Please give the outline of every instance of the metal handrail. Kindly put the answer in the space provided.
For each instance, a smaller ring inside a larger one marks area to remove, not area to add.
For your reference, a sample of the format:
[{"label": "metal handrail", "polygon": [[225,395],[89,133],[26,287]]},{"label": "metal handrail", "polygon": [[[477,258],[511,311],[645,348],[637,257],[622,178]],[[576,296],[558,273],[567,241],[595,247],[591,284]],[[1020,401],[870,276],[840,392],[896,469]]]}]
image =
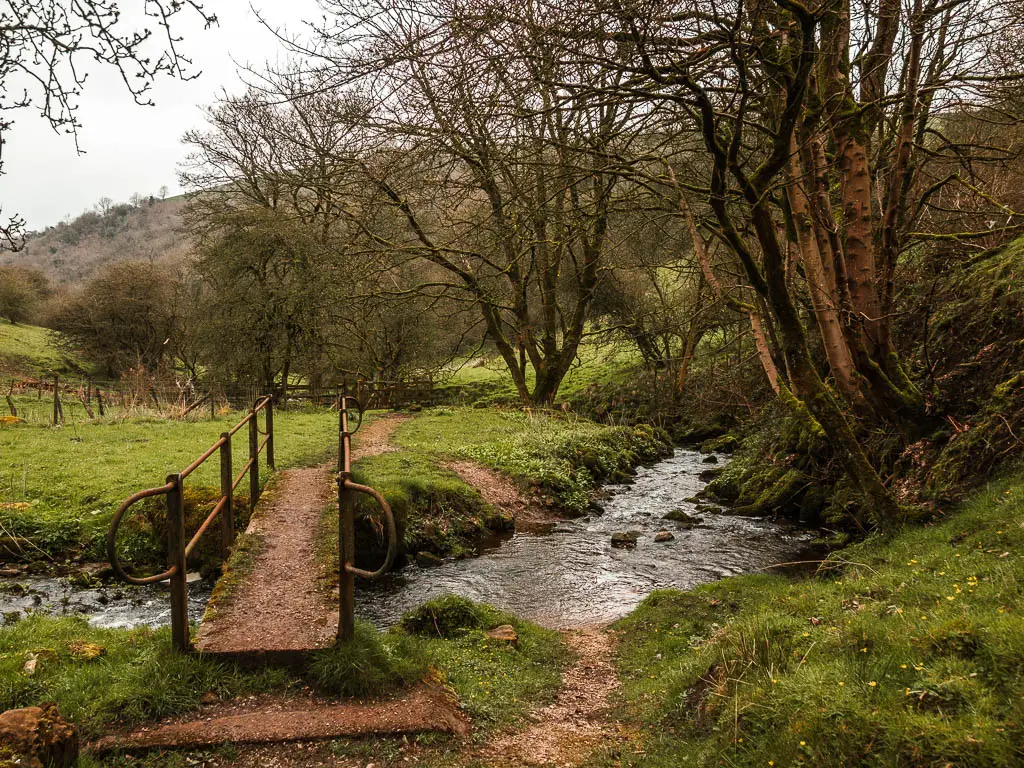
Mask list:
[{"label": "metal handrail", "polygon": [[[274,468],[273,443],[273,409],[271,395],[258,398],[245,417],[178,474],[169,476],[166,485],[137,492],[123,501],[113,516],[107,535],[106,546],[109,561],[115,574],[128,583],[144,585],[172,579],[172,632],[175,648],[188,650],[187,599],[184,569],[186,560],[217,518],[222,516],[222,554],[226,557],[234,529],[232,503],[233,493],[246,474],[250,474],[250,506],[254,507],[260,494],[258,471],[260,453],[266,451],[268,467]],[[168,496],[168,531],[170,567],[163,572],[144,577],[132,576],[126,572],[117,554],[117,535],[127,511],[140,500],[160,495]],[[221,455],[221,496],[191,538],[185,544],[182,491],[182,481],[219,451]],[[250,428],[249,450],[250,456],[241,473],[231,481],[231,437],[248,424]],[[266,432],[259,430],[256,420],[260,411],[266,411]],[[266,436],[262,442],[258,442],[258,433]]]},{"label": "metal handrail", "polygon": [[155,583],[167,579],[176,572],[176,568],[172,567],[165,572],[147,577],[133,577],[125,572],[116,553],[116,535],[124,515],[128,508],[143,499],[169,493],[176,485],[172,482],[168,482],[164,486],[144,490],[130,496],[120,505],[113,518],[107,536],[107,550],[108,558],[112,568],[117,576],[130,583],[141,585]]},{"label": "metal handrail", "polygon": [[353,482],[350,478],[343,478],[343,484],[345,488],[373,497],[378,503],[384,513],[386,530],[385,534],[388,544],[383,564],[376,571],[369,571],[358,568],[352,563],[346,563],[345,567],[348,572],[356,576],[369,580],[374,580],[380,577],[389,570],[393,564],[397,551],[397,530],[394,516],[389,504],[379,492],[371,487]]},{"label": "metal handrail", "polygon": [[[343,394],[338,400],[339,416],[339,458],[337,478],[339,511],[339,613],[338,636],[340,640],[351,640],[354,636],[354,577],[375,580],[391,569],[397,553],[397,528],[392,509],[386,500],[376,489],[353,481],[351,466],[351,435],[358,431],[362,423],[363,408],[357,399]],[[368,571],[355,566],[355,534],[353,492],[368,495],[376,500],[384,515],[387,546],[384,563],[375,571]],[[350,429],[348,405],[351,401],[357,408],[357,420],[355,429]]]}]

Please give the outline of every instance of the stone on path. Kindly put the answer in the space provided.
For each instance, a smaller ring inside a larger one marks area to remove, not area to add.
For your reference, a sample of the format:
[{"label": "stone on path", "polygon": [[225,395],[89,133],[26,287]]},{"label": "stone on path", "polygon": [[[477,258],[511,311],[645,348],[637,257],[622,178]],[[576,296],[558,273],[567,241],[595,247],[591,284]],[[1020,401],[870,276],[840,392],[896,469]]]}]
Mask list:
[{"label": "stone on path", "polygon": [[501,625],[489,630],[485,633],[487,638],[493,640],[509,644],[518,648],[518,635],[515,630],[510,624]]},{"label": "stone on path", "polygon": [[654,537],[654,541],[660,543],[673,541],[675,538],[674,534],[668,531],[658,531]]},{"label": "stone on path", "polygon": [[56,704],[46,704],[41,707],[30,707],[6,711],[0,715],[0,758],[6,757],[5,753],[12,753],[21,759],[10,764],[30,768],[69,768],[77,764],[79,751],[78,739],[75,727],[61,717]]}]

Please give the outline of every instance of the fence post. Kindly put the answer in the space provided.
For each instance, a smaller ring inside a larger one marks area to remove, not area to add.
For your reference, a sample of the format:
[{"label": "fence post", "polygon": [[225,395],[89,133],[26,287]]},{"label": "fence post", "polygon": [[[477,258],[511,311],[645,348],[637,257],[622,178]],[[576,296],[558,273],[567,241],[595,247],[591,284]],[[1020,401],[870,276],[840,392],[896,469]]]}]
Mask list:
[{"label": "fence post", "polygon": [[251,462],[250,471],[250,511],[255,509],[259,494],[259,465],[258,458],[259,444],[258,421],[256,412],[250,409],[249,428],[249,457]]},{"label": "fence post", "polygon": [[221,552],[223,560],[227,559],[234,536],[233,483],[233,469],[231,439],[230,433],[225,432],[221,434],[222,443],[220,450],[220,476],[221,494],[226,502],[221,514]]},{"label": "fence post", "polygon": [[354,635],[354,576],[347,566],[354,564],[354,516],[352,492],[345,488],[346,472],[338,472],[339,534],[339,610],[338,639],[344,641],[351,640]]},{"label": "fence post", "polygon": [[267,436],[266,451],[267,453],[266,462],[269,469],[275,470],[274,443],[274,416],[273,397],[267,401],[266,409],[266,428]]},{"label": "fence post", "polygon": [[52,421],[54,426],[57,426],[59,422],[60,409],[59,392],[59,376],[54,375],[53,380],[54,384],[53,405],[53,414]]},{"label": "fence post", "polygon": [[105,415],[105,411],[101,389],[97,388],[95,393],[100,416],[102,417]]},{"label": "fence post", "polygon": [[182,491],[182,482],[180,474],[171,474],[166,481],[173,484],[173,488],[167,495],[168,546],[169,566],[175,569],[170,579],[171,619],[172,645],[175,650],[183,653],[191,650],[188,614],[187,574],[185,552],[185,533]]}]

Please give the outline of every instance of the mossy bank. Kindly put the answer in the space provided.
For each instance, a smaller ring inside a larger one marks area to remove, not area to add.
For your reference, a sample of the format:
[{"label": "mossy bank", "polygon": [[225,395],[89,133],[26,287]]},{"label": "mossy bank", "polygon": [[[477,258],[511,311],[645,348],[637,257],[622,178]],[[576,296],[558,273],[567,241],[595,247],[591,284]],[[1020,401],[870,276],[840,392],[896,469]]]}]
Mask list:
[{"label": "mossy bank", "polygon": [[[672,451],[665,433],[647,426],[608,427],[572,415],[450,407],[438,407],[423,412],[399,425],[390,439],[394,450],[360,460],[354,466],[355,479],[381,490],[396,514],[403,555],[425,551],[440,556],[470,555],[481,537],[513,528],[508,514],[488,504],[477,490],[460,478],[448,465],[455,460],[471,460],[513,478],[522,493],[557,514],[572,516],[585,514],[601,482],[627,479],[638,464],[654,461]],[[376,511],[371,502],[360,508],[368,515]],[[372,550],[373,536],[367,536],[367,549]]]},{"label": "mossy bank", "polygon": [[618,666],[624,683],[620,715],[639,730],[634,749],[603,755],[603,765],[686,766],[1015,766],[1024,760],[1024,491],[1024,473],[985,487],[941,522],[868,539],[833,555],[814,578],[796,581],[778,576],[747,574],[686,592],[654,592],[632,615],[615,625],[622,638]]}]

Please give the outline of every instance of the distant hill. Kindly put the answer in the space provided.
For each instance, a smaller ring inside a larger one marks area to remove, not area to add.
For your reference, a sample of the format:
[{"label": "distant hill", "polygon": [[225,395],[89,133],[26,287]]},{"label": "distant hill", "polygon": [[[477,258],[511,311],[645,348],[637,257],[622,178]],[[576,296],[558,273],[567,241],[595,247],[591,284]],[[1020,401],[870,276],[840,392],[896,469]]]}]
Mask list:
[{"label": "distant hill", "polygon": [[0,265],[18,264],[39,269],[57,285],[73,285],[88,279],[100,268],[108,263],[129,260],[148,260],[164,263],[177,263],[188,251],[188,242],[178,231],[185,200],[184,195],[164,200],[152,197],[140,199],[136,204],[106,202],[68,222],[62,222],[30,236],[24,249],[19,253],[0,252]]}]

